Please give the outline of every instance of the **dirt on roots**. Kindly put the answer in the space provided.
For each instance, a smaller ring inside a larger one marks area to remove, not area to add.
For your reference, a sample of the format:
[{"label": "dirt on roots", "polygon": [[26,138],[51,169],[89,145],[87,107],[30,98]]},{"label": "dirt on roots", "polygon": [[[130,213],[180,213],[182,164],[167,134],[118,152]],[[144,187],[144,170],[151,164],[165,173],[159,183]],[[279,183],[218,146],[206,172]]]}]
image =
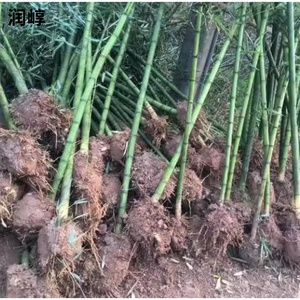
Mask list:
[{"label": "dirt on roots", "polygon": [[50,160],[48,152],[44,151],[41,147],[30,134],[28,131],[22,131],[16,132],[0,129],[0,170],[9,172],[11,174],[16,178],[24,181],[34,189],[48,191],[50,187],[49,184],[48,172],[50,167],[51,160]]},{"label": "dirt on roots", "polygon": [[13,209],[12,222],[12,227],[22,241],[34,238],[42,227],[46,225],[50,222],[53,217],[55,213],[55,202],[46,197],[44,197],[40,194],[34,193],[27,193],[23,198],[16,203]]},{"label": "dirt on roots", "polygon": [[150,137],[153,142],[154,145],[158,148],[160,148],[161,144],[165,142],[166,141],[168,126],[167,118],[165,117],[159,117],[155,118],[152,118],[148,120],[145,126],[145,133]]},{"label": "dirt on roots", "polygon": [[[167,166],[166,162],[151,152],[145,152],[141,155],[136,155],[135,158],[132,170],[132,181],[134,188],[136,188],[138,192],[141,197],[151,197],[154,193],[164,174],[165,170]],[[161,199],[168,199],[173,193],[175,189],[177,183],[176,176],[172,175],[166,187]]]},{"label": "dirt on roots", "polygon": [[64,145],[65,139],[68,133],[72,120],[72,113],[65,108],[61,107],[55,103],[53,97],[43,91],[34,89],[30,89],[27,94],[22,95],[12,101],[11,110],[12,115],[19,129],[31,131],[30,132],[40,140],[42,144],[47,146],[47,148],[53,155],[54,158],[60,155]]}]

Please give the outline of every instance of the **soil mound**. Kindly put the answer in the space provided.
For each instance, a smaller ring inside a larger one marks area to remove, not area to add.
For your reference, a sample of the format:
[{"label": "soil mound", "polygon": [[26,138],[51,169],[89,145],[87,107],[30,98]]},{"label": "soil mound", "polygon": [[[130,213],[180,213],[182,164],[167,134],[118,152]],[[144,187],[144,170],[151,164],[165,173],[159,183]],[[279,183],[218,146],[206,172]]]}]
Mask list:
[{"label": "soil mound", "polygon": [[131,237],[139,244],[149,253],[153,253],[154,255],[158,255],[167,253],[170,249],[172,234],[172,222],[167,213],[162,205],[158,204],[154,204],[148,200],[143,199],[128,213],[128,217],[126,221],[126,225]]},{"label": "soil mound", "polygon": [[[156,156],[151,152],[145,152],[141,155],[137,155],[134,162],[132,172],[132,179],[133,185],[137,190],[140,196],[143,197],[147,196],[151,197],[154,193],[164,174],[167,164],[163,160]],[[170,179],[166,187],[161,199],[168,199],[173,193],[175,189],[177,181],[175,176],[173,175]]]},{"label": "soil mound", "polygon": [[48,153],[42,149],[38,143],[31,136],[28,131],[22,131],[16,132],[0,129],[0,169],[6,171],[7,171],[17,178],[23,180],[33,188],[40,190],[49,190],[48,175],[48,170],[50,166],[50,161]]},{"label": "soil mound", "polygon": [[33,135],[38,137],[43,145],[47,145],[48,150],[54,154],[59,155],[63,148],[64,144],[72,119],[72,115],[70,111],[65,108],[58,106],[54,101],[53,97],[41,90],[32,89],[26,94],[20,96],[12,101],[11,110],[12,115],[19,129],[30,131]]},{"label": "soil mound", "polygon": [[17,233],[21,240],[26,240],[24,239],[35,237],[38,232],[41,228],[49,223],[54,215],[55,211],[55,203],[48,198],[44,198],[41,194],[33,193],[27,193],[21,200],[16,203],[13,212],[13,221],[12,223],[14,231]]}]

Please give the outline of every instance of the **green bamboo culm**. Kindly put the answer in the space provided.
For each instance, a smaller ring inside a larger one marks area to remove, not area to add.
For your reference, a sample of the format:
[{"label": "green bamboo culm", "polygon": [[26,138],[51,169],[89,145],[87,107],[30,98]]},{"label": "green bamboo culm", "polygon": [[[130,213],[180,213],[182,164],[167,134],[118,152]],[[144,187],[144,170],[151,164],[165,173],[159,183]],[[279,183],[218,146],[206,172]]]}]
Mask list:
[{"label": "green bamboo culm", "polygon": [[[275,109],[275,115],[274,122],[270,138],[270,146],[269,144],[267,155],[265,156],[262,173],[262,179],[258,199],[257,206],[252,225],[251,234],[250,239],[254,242],[256,237],[261,209],[265,194],[265,190],[267,187],[268,182],[270,178],[270,166],[275,143],[278,129],[281,117],[281,113],[284,100],[287,89],[288,83],[288,76],[285,76],[284,81],[279,97],[279,101],[277,101],[277,106]],[[267,208],[267,214],[269,209]]]},{"label": "green bamboo culm", "polygon": [[288,1],[287,6],[288,32],[288,39],[289,69],[289,108],[291,129],[292,147],[293,171],[294,203],[296,215],[299,220],[300,217],[300,172],[299,143],[298,130],[297,119],[296,96],[296,82],[295,59],[295,41],[294,14],[294,3]]},{"label": "green bamboo culm", "polygon": [[[61,195],[57,209],[58,218],[60,222],[68,218],[69,204],[71,192],[73,169],[76,139],[75,139],[73,143],[66,169],[63,179],[62,184],[61,191]],[[90,39],[91,26],[94,4],[95,3],[91,2],[87,4],[87,16],[83,38],[82,50],[81,51],[80,60],[82,57],[82,51],[87,57],[88,51],[84,50],[85,46],[87,49],[91,43],[89,43]],[[83,82],[76,82],[76,86],[75,95],[78,88],[82,93],[84,81],[84,74],[80,69],[80,64],[78,74],[79,76],[80,70],[83,74],[83,78],[82,75],[80,78]],[[87,64],[90,73],[91,71],[90,60]],[[80,98],[76,103],[74,102],[77,106],[80,102]],[[75,107],[74,107],[75,112],[77,107]],[[73,58],[75,61],[76,57]]]},{"label": "green bamboo culm", "polygon": [[126,209],[128,193],[130,183],[131,171],[133,160],[135,145],[140,123],[141,116],[146,94],[150,76],[151,72],[152,65],[155,53],[159,35],[164,8],[164,3],[160,3],[157,15],[157,19],[155,24],[148,55],[147,62],[142,83],[136,107],[134,118],[127,150],[122,189],[120,202],[118,215],[116,228],[115,229],[116,233],[120,233],[122,228],[122,218],[125,213]]},{"label": "green bamboo culm", "polygon": [[1,112],[3,113],[4,119],[8,128],[8,129],[13,130],[17,129],[16,128],[15,124],[14,124],[12,119],[10,115],[9,108],[9,104],[2,85],[0,82],[0,104]]},{"label": "green bamboo culm", "polygon": [[[194,108],[192,116],[192,125],[189,129],[188,136],[189,136],[194,125],[201,111],[203,105],[213,82],[215,78],[229,46],[235,33],[237,29],[237,23],[235,23],[232,28],[228,35],[228,37],[224,43],[222,48],[216,60],[203,88],[202,92]],[[162,179],[152,197],[153,203],[158,202],[166,187],[169,180],[172,175],[180,157],[183,144],[183,137],[181,141],[177,147],[176,151],[166,169]]]},{"label": "green bamboo culm", "polygon": [[26,84],[21,73],[20,69],[17,68],[13,61],[10,57],[2,44],[0,44],[0,59],[12,77],[16,86],[18,90],[19,94],[26,94],[28,91],[27,85]]},{"label": "green bamboo culm", "polygon": [[231,96],[230,105],[230,109],[228,125],[227,142],[226,156],[225,165],[222,183],[222,187],[220,197],[220,203],[224,203],[227,183],[229,169],[230,163],[230,159],[232,143],[233,129],[234,120],[235,106],[236,98],[237,94],[238,80],[240,70],[241,50],[242,52],[243,39],[245,23],[246,16],[247,4],[244,2],[241,6],[240,19],[240,25],[238,37],[238,42],[236,50],[234,70],[232,89]]},{"label": "green bamboo culm", "polygon": [[180,221],[181,217],[182,199],[185,172],[187,156],[188,152],[189,141],[189,137],[188,133],[192,125],[191,120],[192,118],[193,104],[195,96],[196,87],[197,67],[198,57],[199,53],[200,35],[201,31],[202,15],[202,5],[200,11],[198,12],[196,25],[195,32],[194,44],[193,57],[192,67],[190,79],[188,100],[188,104],[186,118],[186,125],[183,140],[183,145],[181,155],[180,171],[179,171],[177,192],[176,203],[175,215],[177,220]]},{"label": "green bamboo culm", "polygon": [[92,93],[97,79],[110,52],[117,40],[127,20],[129,15],[135,4],[130,1],[126,6],[123,13],[118,22],[117,26],[104,47],[98,59],[87,84],[82,95],[81,99],[75,114],[74,119],[72,124],[67,138],[65,147],[59,163],[58,169],[53,182],[52,189],[51,197],[55,198],[60,184],[65,172],[71,151],[76,138],[80,123],[82,119],[86,104]]},{"label": "green bamboo culm", "polygon": [[104,104],[104,108],[102,114],[100,123],[99,128],[99,133],[100,135],[104,133],[105,126],[108,114],[109,114],[109,109],[112,97],[114,93],[115,88],[117,79],[124,55],[129,37],[132,23],[132,18],[131,20],[134,11],[132,11],[128,25],[121,44],[118,56],[116,60],[112,74],[112,75]]},{"label": "green bamboo culm", "polygon": [[248,85],[242,109],[240,116],[238,128],[236,134],[235,140],[233,148],[230,162],[230,166],[228,175],[228,179],[226,188],[225,201],[229,201],[230,199],[232,184],[233,182],[234,172],[237,156],[241,139],[242,132],[244,125],[245,117],[247,110],[251,93],[253,86],[256,70],[257,65],[260,57],[261,52],[261,48],[263,45],[263,39],[265,32],[266,27],[268,18],[268,10],[266,10],[263,15],[259,32],[259,36],[258,40],[254,54],[252,66],[252,69],[249,76]]}]

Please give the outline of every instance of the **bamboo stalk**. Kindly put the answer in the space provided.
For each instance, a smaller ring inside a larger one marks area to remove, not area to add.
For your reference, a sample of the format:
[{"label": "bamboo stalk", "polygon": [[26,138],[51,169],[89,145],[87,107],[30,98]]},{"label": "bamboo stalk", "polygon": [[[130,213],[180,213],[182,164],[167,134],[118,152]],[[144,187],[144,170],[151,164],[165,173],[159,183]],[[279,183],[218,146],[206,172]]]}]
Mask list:
[{"label": "bamboo stalk", "polygon": [[241,113],[238,127],[236,135],[233,149],[231,158],[227,184],[225,197],[225,201],[229,201],[230,197],[233,180],[236,161],[242,133],[243,128],[244,124],[245,116],[248,106],[251,92],[253,85],[254,80],[256,71],[256,67],[261,53],[261,48],[263,45],[263,39],[265,32],[266,27],[268,18],[268,12],[267,10],[263,17],[260,28],[258,42],[257,42],[252,65],[252,69],[249,75],[247,91],[245,97]]},{"label": "bamboo stalk", "polygon": [[[272,158],[273,151],[276,139],[278,129],[281,116],[282,107],[287,89],[288,83],[288,76],[285,76],[284,80],[284,84],[281,91],[280,96],[279,94],[280,100],[278,101],[278,105],[276,109],[275,120],[272,131],[270,139],[270,145],[268,149],[267,154],[265,157],[264,162],[262,174],[262,178],[258,200],[257,204],[257,208],[254,216],[253,223],[251,231],[251,241],[255,241],[256,236],[259,222],[259,218],[263,201],[265,194],[265,190],[267,186],[268,182],[270,178],[270,165]],[[267,217],[269,212],[267,207]]]},{"label": "bamboo stalk", "polygon": [[1,111],[3,114],[6,124],[10,130],[15,130],[16,128],[15,124],[14,124],[12,119],[10,115],[9,108],[9,104],[4,91],[2,84],[0,82],[0,103]]},{"label": "bamboo stalk", "polygon": [[[188,135],[189,136],[194,125],[200,113],[205,100],[212,84],[214,80],[225,55],[235,33],[237,28],[237,23],[235,23],[232,28],[226,40],[223,45],[219,54],[215,62],[203,88],[199,98],[193,111],[192,118],[192,125],[189,130]],[[177,147],[176,151],[166,169],[162,179],[155,192],[152,198],[152,202],[158,202],[162,195],[170,177],[171,177],[180,157],[181,152],[183,144],[183,138],[180,143]]]},{"label": "bamboo stalk", "polygon": [[298,129],[297,120],[296,97],[296,83],[295,60],[295,42],[294,15],[294,3],[288,2],[287,5],[288,32],[288,43],[289,65],[289,101],[291,129],[292,145],[293,169],[294,198],[295,211],[297,218],[300,219],[300,168],[299,145]]},{"label": "bamboo stalk", "polygon": [[55,198],[57,192],[60,184],[65,172],[69,158],[78,130],[80,124],[82,119],[86,104],[91,95],[95,85],[96,81],[111,50],[115,44],[127,20],[128,16],[133,8],[135,3],[129,2],[126,6],[122,15],[119,20],[117,25],[113,33],[104,47],[98,59],[88,82],[82,95],[81,100],[75,114],[74,119],[67,138],[65,147],[62,155],[60,161],[58,169],[53,182],[52,189],[51,197]]},{"label": "bamboo stalk", "polygon": [[102,112],[101,123],[100,121],[99,130],[99,134],[103,134],[107,118],[112,97],[114,93],[116,83],[119,72],[123,59],[126,48],[130,33],[132,22],[133,11],[132,11],[126,32],[125,32],[120,48],[118,56],[115,63],[107,94],[104,104],[104,108]]},{"label": "bamboo stalk", "polygon": [[199,12],[198,12],[195,31],[193,58],[191,73],[189,88],[188,103],[186,118],[186,125],[183,140],[183,144],[181,154],[180,169],[178,179],[177,193],[176,202],[175,215],[178,222],[181,218],[182,196],[183,192],[184,180],[186,164],[188,151],[189,141],[189,137],[188,132],[192,130],[190,127],[192,126],[191,120],[192,118],[193,103],[194,101],[196,89],[197,67],[199,51],[200,38],[202,18],[202,6]]},{"label": "bamboo stalk", "polygon": [[117,224],[115,230],[117,233],[121,233],[122,223],[122,219],[125,213],[130,182],[132,163],[133,165],[133,158],[136,140],[139,128],[140,121],[142,113],[142,110],[145,100],[146,93],[151,71],[153,61],[157,44],[159,35],[164,8],[164,3],[160,3],[158,11],[157,18],[154,28],[149,51],[147,59],[147,62],[143,79],[136,107],[134,119],[128,144],[124,173],[119,211],[117,220]]},{"label": "bamboo stalk", "polygon": [[28,89],[21,73],[21,72],[16,66],[13,61],[8,54],[2,44],[0,44],[0,59],[5,66],[12,77],[16,86],[18,90],[19,94],[26,94],[28,91]]},{"label": "bamboo stalk", "polygon": [[241,52],[242,50],[245,21],[246,16],[247,4],[243,3],[241,6],[240,19],[240,25],[238,37],[238,42],[236,50],[234,70],[232,89],[231,95],[229,119],[228,123],[227,144],[225,166],[223,175],[222,186],[220,197],[220,202],[224,204],[227,183],[230,163],[230,158],[232,145],[233,127],[234,123],[235,105],[237,95],[238,81],[240,69]]}]

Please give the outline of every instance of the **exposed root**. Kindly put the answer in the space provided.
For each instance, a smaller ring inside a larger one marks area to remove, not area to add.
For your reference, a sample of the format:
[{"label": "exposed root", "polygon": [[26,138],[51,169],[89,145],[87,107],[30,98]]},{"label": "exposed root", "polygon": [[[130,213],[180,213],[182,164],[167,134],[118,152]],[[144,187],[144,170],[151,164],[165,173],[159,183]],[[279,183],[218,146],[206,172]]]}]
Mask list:
[{"label": "exposed root", "polygon": [[182,196],[183,200],[190,202],[193,201],[201,200],[202,198],[202,193],[203,189],[201,180],[198,177],[194,171],[187,168],[185,171],[184,185],[183,188],[183,194]]},{"label": "exposed root", "polygon": [[126,221],[127,227],[132,238],[139,244],[144,247],[145,250],[155,255],[159,255],[167,253],[171,249],[172,229],[172,221],[168,216],[162,205],[158,204],[154,204],[148,200],[140,200],[138,204],[129,212],[128,217]]},{"label": "exposed root", "polygon": [[75,262],[76,258],[81,254],[82,250],[83,233],[82,232],[75,223],[64,223],[60,226],[56,226],[54,219],[49,224],[43,227],[39,232],[37,244],[38,244],[38,260],[41,271],[47,271],[51,263],[56,259],[62,262],[63,266],[72,266]]},{"label": "exposed root", "polygon": [[[165,171],[167,165],[163,160],[156,156],[151,152],[145,152],[141,155],[136,155],[134,163],[132,173],[132,179],[133,185],[138,191],[141,197],[147,196],[151,197],[155,191],[162,178]],[[176,186],[176,178],[173,174],[168,183],[162,196],[162,199],[168,199],[173,193]]]},{"label": "exposed root", "polygon": [[242,238],[243,231],[241,226],[238,221],[234,213],[230,208],[225,206],[219,207],[216,205],[211,205],[208,210],[201,228],[199,232],[199,238],[196,245],[194,244],[196,255],[196,256],[202,253],[211,255],[216,258],[219,258],[225,255],[229,245],[237,245]]},{"label": "exposed root", "polygon": [[58,157],[63,149],[65,140],[72,120],[72,113],[66,109],[55,104],[54,100],[50,95],[43,91],[34,89],[32,89],[26,94],[20,96],[12,101],[11,108],[11,112],[14,119],[19,128],[23,130],[27,130],[40,139],[42,144],[47,145],[48,149],[54,157]]},{"label": "exposed root", "polygon": [[13,180],[11,176],[6,172],[0,172],[0,223],[3,227],[7,227],[9,226],[12,219],[12,212],[13,206],[16,201],[22,197],[23,189],[24,188],[20,186],[13,183]]},{"label": "exposed root", "polygon": [[130,136],[130,130],[131,129],[127,128],[123,131],[113,133],[115,134],[111,137],[110,146],[110,155],[112,159],[113,160],[117,162],[122,163],[123,159],[125,156],[127,148],[127,144]]},{"label": "exposed root", "polygon": [[151,119],[147,121],[145,128],[145,133],[150,136],[150,137],[154,144],[157,148],[160,148],[162,142],[165,142],[167,135],[167,125],[168,127],[167,118],[165,117],[159,117],[155,118],[151,118]]},{"label": "exposed root", "polygon": [[32,138],[28,132],[24,131],[14,132],[0,129],[0,169],[7,171],[16,177],[23,180],[33,188],[37,190],[49,190],[50,186],[48,182],[48,170],[50,167],[50,161],[48,153],[42,150],[39,144]]}]

